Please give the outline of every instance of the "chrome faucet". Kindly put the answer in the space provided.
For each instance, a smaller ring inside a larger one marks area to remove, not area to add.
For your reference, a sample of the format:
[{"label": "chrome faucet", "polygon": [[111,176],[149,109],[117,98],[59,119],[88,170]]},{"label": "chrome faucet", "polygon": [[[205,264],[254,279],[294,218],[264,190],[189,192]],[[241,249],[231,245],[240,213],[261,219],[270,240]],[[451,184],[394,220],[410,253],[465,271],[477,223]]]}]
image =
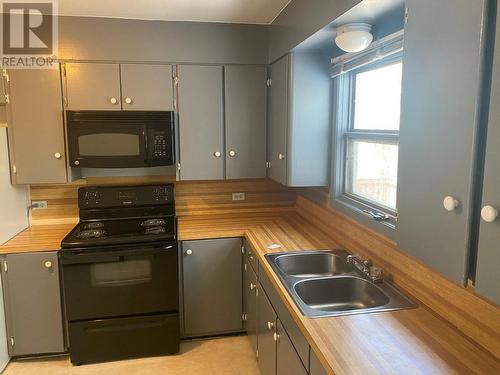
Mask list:
[{"label": "chrome faucet", "polygon": [[382,272],[380,268],[373,266],[369,260],[363,259],[360,255],[356,254],[352,255],[347,255],[347,262],[352,264],[360,271],[366,276],[374,283],[383,281]]}]

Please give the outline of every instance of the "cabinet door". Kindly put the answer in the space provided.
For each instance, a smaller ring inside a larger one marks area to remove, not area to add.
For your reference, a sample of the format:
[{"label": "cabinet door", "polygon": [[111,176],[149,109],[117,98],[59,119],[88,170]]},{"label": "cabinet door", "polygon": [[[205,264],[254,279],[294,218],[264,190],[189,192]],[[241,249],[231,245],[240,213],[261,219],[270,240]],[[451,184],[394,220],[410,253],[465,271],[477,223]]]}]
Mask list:
[{"label": "cabinet door", "polygon": [[119,64],[97,63],[65,63],[66,85],[66,105],[68,110],[121,110],[120,79],[120,75]]},{"label": "cabinet door", "polygon": [[13,168],[12,179],[14,183],[22,184],[41,183],[62,183],[67,182],[64,133],[60,69],[39,69],[25,70],[9,70],[9,92],[10,102],[8,106],[9,139]]},{"label": "cabinet door", "polygon": [[310,355],[310,367],[309,374],[312,375],[327,375],[327,373],[323,366],[311,348]]},{"label": "cabinet door", "polygon": [[283,327],[279,319],[277,322],[277,357],[276,364],[277,362],[276,373],[278,375],[306,375],[307,373],[298,355],[293,346],[291,341]]},{"label": "cabinet door", "polygon": [[253,349],[256,354],[257,350],[257,294],[256,296],[257,288],[257,277],[251,266],[247,257],[245,257],[243,280],[243,295],[244,301],[243,300],[244,309],[244,328],[248,335]]},{"label": "cabinet door", "polygon": [[[500,253],[498,249],[498,241],[500,237],[500,219],[488,216],[488,208],[493,208],[493,213],[500,211],[500,174],[498,168],[500,164],[500,105],[500,62],[500,28],[497,23],[497,29],[495,51],[493,67],[492,82],[488,124],[485,166],[482,201],[483,213],[484,218],[480,225],[475,284],[477,292],[483,296],[490,299],[500,305],[500,279],[499,275],[500,265]],[[497,15],[497,20],[500,20],[500,6]]]},{"label": "cabinet door", "polygon": [[184,318],[184,328],[186,336],[200,336],[232,332],[238,332],[243,330],[242,321],[242,256],[241,252],[242,240],[238,238],[192,241],[183,241],[182,247]]},{"label": "cabinet door", "polygon": [[178,66],[179,137],[180,145],[180,161],[181,165],[180,176],[181,180],[211,180],[224,178],[223,116],[222,77],[222,67],[216,66]]},{"label": "cabinet door", "polygon": [[173,111],[173,90],[172,69],[172,65],[157,65],[135,64],[121,64],[121,74],[122,104],[123,110],[142,110],[165,111]]},{"label": "cabinet door", "polygon": [[[398,180],[398,223],[397,234],[399,246],[458,283],[464,283],[467,278],[469,235],[469,223],[471,204],[471,179],[473,175],[475,139],[477,130],[477,116],[480,104],[479,97],[481,83],[483,19],[484,1],[428,0],[407,0],[409,18],[405,28]],[[451,213],[443,208],[443,199],[449,195],[460,203]]]},{"label": "cabinet door", "polygon": [[285,56],[270,66],[271,87],[269,91],[269,126],[268,134],[269,138],[268,149],[268,159],[270,162],[269,177],[274,180],[282,184],[286,185],[287,181],[287,146],[288,132],[289,110],[289,82],[290,60],[290,56]]},{"label": "cabinet door", "polygon": [[9,355],[14,356],[50,353],[59,353],[64,351],[63,324],[61,307],[58,260],[57,252],[41,252],[37,253],[8,254],[2,269],[3,286],[6,309],[7,334],[9,338]]},{"label": "cabinet door", "polygon": [[258,347],[258,363],[260,371],[262,375],[274,375],[276,371],[276,324],[277,316],[262,287],[259,284],[257,294],[257,325]]},{"label": "cabinet door", "polygon": [[266,84],[267,72],[265,67],[253,66],[226,66],[225,71],[225,111],[226,179],[257,178],[266,178],[266,95],[267,91]]}]

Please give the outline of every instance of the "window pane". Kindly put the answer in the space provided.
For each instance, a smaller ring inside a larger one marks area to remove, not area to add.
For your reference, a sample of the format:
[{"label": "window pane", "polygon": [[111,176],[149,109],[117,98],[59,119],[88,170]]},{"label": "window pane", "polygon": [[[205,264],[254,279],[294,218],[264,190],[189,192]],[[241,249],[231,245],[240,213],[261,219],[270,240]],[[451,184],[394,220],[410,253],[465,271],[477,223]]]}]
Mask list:
[{"label": "window pane", "polygon": [[356,195],[391,209],[395,211],[396,207],[397,174],[398,154],[398,148],[397,144],[377,143],[367,141],[349,140],[347,144],[346,184],[345,189],[347,193]]},{"label": "window pane", "polygon": [[355,79],[354,127],[355,129],[388,130],[399,130],[402,68],[402,64],[398,63],[376,69],[356,74]]}]

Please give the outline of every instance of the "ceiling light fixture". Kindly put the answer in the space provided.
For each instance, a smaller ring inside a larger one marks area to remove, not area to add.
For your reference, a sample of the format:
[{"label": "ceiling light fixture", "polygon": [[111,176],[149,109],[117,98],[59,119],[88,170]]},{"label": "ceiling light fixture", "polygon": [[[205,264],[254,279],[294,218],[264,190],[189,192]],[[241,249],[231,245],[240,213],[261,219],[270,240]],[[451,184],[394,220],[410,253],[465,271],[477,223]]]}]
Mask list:
[{"label": "ceiling light fixture", "polygon": [[346,52],[359,52],[364,50],[370,45],[373,40],[373,36],[371,32],[372,27],[370,24],[362,23],[352,23],[341,26],[337,28],[337,34],[335,38],[335,42],[339,48]]}]

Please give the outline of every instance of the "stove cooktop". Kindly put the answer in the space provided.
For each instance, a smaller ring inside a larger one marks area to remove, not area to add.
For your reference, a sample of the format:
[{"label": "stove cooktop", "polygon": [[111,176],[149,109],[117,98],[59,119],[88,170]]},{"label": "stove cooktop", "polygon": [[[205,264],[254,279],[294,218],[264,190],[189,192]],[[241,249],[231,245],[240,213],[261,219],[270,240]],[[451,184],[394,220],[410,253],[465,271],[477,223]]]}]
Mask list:
[{"label": "stove cooktop", "polygon": [[176,229],[175,216],[166,216],[159,218],[125,219],[82,222],[78,223],[74,229],[64,238],[61,244],[62,248],[88,247],[135,243],[165,241],[175,240],[176,236]]}]

